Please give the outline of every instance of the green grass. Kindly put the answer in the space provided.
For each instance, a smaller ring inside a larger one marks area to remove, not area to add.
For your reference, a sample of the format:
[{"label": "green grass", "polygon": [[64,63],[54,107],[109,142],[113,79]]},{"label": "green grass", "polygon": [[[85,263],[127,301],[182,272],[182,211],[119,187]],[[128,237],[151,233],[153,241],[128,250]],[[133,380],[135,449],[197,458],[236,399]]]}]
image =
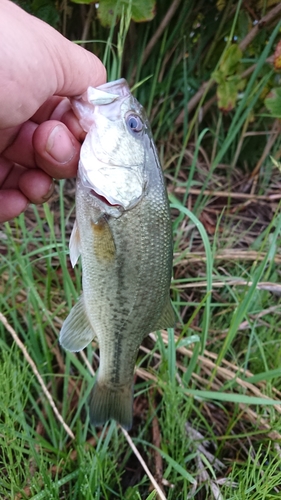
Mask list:
[{"label": "green grass", "polygon": [[[124,75],[135,88],[135,95],[148,109],[168,184],[174,231],[174,270],[171,293],[177,318],[177,329],[153,333],[143,342],[137,362],[132,440],[168,500],[183,499],[269,500],[280,497],[281,455],[279,444],[281,437],[281,311],[278,284],[280,277],[281,222],[279,201],[270,199],[269,195],[280,193],[280,174],[268,156],[279,159],[281,144],[278,136],[253,180],[251,175],[271,136],[273,119],[265,115],[263,98],[279,78],[266,63],[280,37],[278,20],[258,35],[243,55],[243,70],[255,65],[233,110],[226,114],[218,110],[211,76],[226,48],[228,35],[233,32],[241,42],[249,30],[249,13],[235,2],[228,2],[225,11],[218,12],[214,2],[210,2],[206,13],[203,2],[185,1],[153,48],[144,66],[141,59],[147,45],[165,13],[164,7],[159,6],[156,21],[129,26],[125,19],[118,36],[118,26],[106,32],[95,20],[95,38],[107,43],[92,42],[94,49],[103,57],[109,72],[109,80]],[[81,292],[81,267],[71,269],[68,256],[68,242],[74,219],[73,182],[59,182],[53,200],[42,207],[30,207],[26,214],[1,227],[0,256],[0,310],[32,358],[61,416],[74,435],[73,440],[58,420],[32,368],[4,325],[0,321],[0,378],[2,386],[0,405],[0,497],[6,499],[95,499],[152,500],[156,495],[148,477],[122,431],[114,422],[97,429],[90,426],[86,402],[93,383],[93,373],[98,367],[95,343],[82,354],[65,353],[58,344],[58,336],[62,323]],[[206,80],[209,87],[195,108],[185,114],[179,126],[174,122]],[[135,40],[132,53],[130,38]]]}]

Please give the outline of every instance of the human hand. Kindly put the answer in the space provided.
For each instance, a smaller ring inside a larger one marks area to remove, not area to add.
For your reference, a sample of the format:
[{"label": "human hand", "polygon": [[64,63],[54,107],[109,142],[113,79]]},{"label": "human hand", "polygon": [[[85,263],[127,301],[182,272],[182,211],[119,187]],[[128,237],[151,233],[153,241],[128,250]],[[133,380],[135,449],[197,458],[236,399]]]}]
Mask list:
[{"label": "human hand", "polygon": [[0,0],[0,131],[0,222],[6,221],[22,213],[29,203],[43,203],[51,196],[53,189],[53,178],[68,178],[76,175],[81,142],[84,137],[84,133],[71,109],[68,98],[83,93],[89,85],[98,86],[106,81],[106,73],[104,67],[97,57],[66,39],[50,26],[25,12],[8,0]]}]

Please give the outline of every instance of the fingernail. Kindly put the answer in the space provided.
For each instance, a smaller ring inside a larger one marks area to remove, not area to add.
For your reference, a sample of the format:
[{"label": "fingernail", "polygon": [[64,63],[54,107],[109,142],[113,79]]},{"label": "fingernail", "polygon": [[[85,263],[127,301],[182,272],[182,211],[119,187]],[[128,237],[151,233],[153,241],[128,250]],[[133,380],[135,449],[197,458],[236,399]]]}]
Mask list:
[{"label": "fingernail", "polygon": [[75,153],[75,150],[70,138],[67,133],[65,129],[62,125],[57,125],[52,131],[48,139],[46,147],[46,151],[51,155],[54,160],[60,163],[66,163],[70,161],[73,157]]},{"label": "fingernail", "polygon": [[47,201],[52,195],[54,191],[55,185],[53,181],[52,181],[50,185],[49,189],[45,196],[42,197],[43,202],[44,201]]}]

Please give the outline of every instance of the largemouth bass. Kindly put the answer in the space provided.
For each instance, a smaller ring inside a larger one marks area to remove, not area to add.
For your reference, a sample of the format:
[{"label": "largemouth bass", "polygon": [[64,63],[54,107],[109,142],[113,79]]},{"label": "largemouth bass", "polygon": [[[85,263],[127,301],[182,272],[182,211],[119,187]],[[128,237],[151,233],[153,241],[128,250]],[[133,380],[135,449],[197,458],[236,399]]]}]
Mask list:
[{"label": "largemouth bass", "polygon": [[169,207],[164,178],[146,114],[143,108],[132,95],[126,81],[121,79],[95,88],[91,88],[82,96],[72,101],[74,111],[87,134],[81,149],[76,191],[76,221],[70,240],[70,259],[74,267],[80,254],[82,259],[82,277],[83,293],[65,321],[60,334],[60,343],[67,350],[80,351],[96,337],[99,344],[100,364],[97,378],[90,397],[90,416],[92,424],[99,425],[112,418],[128,430],[132,424],[133,382],[135,364],[141,342],[150,332],[174,326],[175,319],[169,295],[172,267],[172,233]]}]

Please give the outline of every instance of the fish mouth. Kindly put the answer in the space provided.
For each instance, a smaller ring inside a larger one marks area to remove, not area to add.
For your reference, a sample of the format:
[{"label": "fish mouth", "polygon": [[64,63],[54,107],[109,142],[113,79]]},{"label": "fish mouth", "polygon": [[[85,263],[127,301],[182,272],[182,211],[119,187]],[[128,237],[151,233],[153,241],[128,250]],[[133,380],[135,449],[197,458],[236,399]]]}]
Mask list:
[{"label": "fish mouth", "polygon": [[110,207],[116,207],[120,208],[121,206],[120,204],[116,203],[111,203],[107,198],[102,195],[98,194],[95,190],[91,189],[90,192],[93,196],[103,203]]},{"label": "fish mouth", "polygon": [[127,82],[124,78],[119,79],[114,81],[108,82],[97,87],[97,89],[107,92],[113,92],[119,95],[119,97],[126,97],[131,94],[130,93],[130,89]]}]

